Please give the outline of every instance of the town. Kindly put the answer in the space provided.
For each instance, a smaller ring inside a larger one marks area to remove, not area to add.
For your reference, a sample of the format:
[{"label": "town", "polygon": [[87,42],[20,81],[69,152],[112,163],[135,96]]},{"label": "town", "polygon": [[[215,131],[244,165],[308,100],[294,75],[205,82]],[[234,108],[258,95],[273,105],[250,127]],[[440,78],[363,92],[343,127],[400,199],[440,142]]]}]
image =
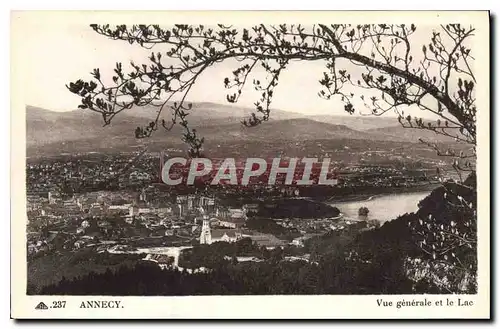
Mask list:
[{"label": "town", "polygon": [[[336,171],[335,185],[267,185],[269,171],[247,186],[224,184],[211,185],[209,176],[191,186],[183,185],[171,186],[161,182],[163,154],[137,152],[124,154],[106,155],[96,153],[38,159],[28,162],[27,177],[28,259],[34,259],[49,254],[75,252],[87,250],[100,254],[120,255],[140,255],[142,260],[164,266],[181,268],[183,255],[193,254],[197,245],[212,245],[218,242],[234,243],[243,240],[248,241],[258,249],[272,250],[276,249],[294,251],[285,254],[288,260],[308,260],[309,254],[304,246],[308,239],[330,232],[352,229],[361,230],[377,227],[380,223],[364,219],[360,212],[360,218],[347,218],[335,207],[323,202],[327,199],[334,200],[351,195],[354,188],[358,194],[365,190],[367,195],[384,190],[420,188],[437,182],[437,178],[430,169],[411,170],[394,166],[350,164]],[[259,257],[242,255],[236,259],[240,261],[261,261]],[[171,173],[181,175],[187,168],[172,168]],[[303,168],[294,172],[294,179],[303,175]],[[278,179],[286,178],[286,172],[276,174]],[[198,263],[189,265],[197,268],[205,268]]]}]

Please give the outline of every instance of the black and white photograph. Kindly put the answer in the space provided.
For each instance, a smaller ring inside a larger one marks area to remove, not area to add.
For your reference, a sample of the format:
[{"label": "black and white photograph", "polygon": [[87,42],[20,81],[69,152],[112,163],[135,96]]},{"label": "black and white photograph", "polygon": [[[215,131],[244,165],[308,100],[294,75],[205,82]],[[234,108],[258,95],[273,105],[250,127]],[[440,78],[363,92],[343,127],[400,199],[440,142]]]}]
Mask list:
[{"label": "black and white photograph", "polygon": [[[85,13],[73,16],[60,13],[12,12],[11,21],[16,69],[12,70],[12,80],[18,79],[19,100],[12,113],[20,127],[12,144],[18,178],[11,188],[20,190],[11,221],[23,227],[12,233],[20,249],[12,259],[21,274],[20,291],[36,303],[25,306],[31,316],[49,316],[70,307],[81,313],[111,309],[133,312],[122,297],[187,297],[286,296],[365,297],[372,312],[435,312],[438,317],[450,311],[470,317],[489,294],[489,12],[432,13],[396,13],[348,14],[287,16],[286,12],[241,14],[236,12],[198,14],[159,12],[152,18]],[[80,296],[68,303],[66,296]]]}]

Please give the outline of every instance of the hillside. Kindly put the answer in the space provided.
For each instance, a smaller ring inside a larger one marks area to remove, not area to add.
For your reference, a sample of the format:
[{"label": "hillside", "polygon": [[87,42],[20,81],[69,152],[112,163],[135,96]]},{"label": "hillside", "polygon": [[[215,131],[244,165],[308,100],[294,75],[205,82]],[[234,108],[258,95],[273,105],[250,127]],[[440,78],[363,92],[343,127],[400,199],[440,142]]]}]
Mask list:
[{"label": "hillside", "polygon": [[298,141],[322,139],[377,139],[377,135],[351,129],[344,125],[336,125],[314,121],[314,120],[303,118],[295,118],[297,119],[276,120],[264,123],[255,127],[248,128],[240,124],[228,124],[208,126],[198,128],[199,132],[208,139],[215,140],[275,140]]},{"label": "hillside", "polygon": [[[27,142],[28,147],[35,147],[57,142],[68,142],[117,136],[124,137],[129,135],[134,139],[134,131],[137,126],[145,126],[156,117],[158,108],[153,106],[130,109],[121,113],[114,118],[109,126],[103,127],[104,123],[101,114],[85,110],[76,110],[64,112],[56,112],[32,106],[26,106]],[[187,119],[193,127],[210,126],[232,123],[236,126],[240,126],[241,121],[250,115],[251,109],[208,103],[195,103]],[[270,120],[278,120],[289,119],[302,116],[295,113],[275,110]],[[170,108],[165,108],[161,117],[170,123]],[[177,140],[181,131],[181,127],[174,127],[172,134]],[[169,138],[163,134],[162,139]]]},{"label": "hillside", "polygon": [[365,116],[341,115],[314,115],[309,118],[316,121],[332,124],[344,125],[356,130],[360,130],[362,131],[384,127],[389,127],[393,126],[398,123],[397,118],[393,117],[387,117]]},{"label": "hillside", "polygon": [[76,141],[88,139],[94,139],[106,136],[124,136],[128,134],[133,134],[134,130],[129,130],[132,128],[128,121],[123,117],[117,117],[113,121],[110,126],[103,127],[103,119],[99,114],[89,111],[79,110],[64,112],[55,112],[35,107],[29,106],[26,109],[26,125],[27,133],[26,140],[28,148],[33,147],[38,147],[53,143],[60,143]]},{"label": "hillside", "polygon": [[[204,125],[218,123],[223,119],[227,122],[240,122],[244,119],[249,117],[255,110],[251,108],[206,102],[196,102],[192,104],[192,109],[189,111],[188,120],[192,125]],[[135,107],[129,110],[124,111],[119,115],[128,120],[132,118],[140,118],[149,121],[154,120],[158,114],[159,107],[155,106],[145,106],[143,107]],[[295,118],[305,117],[303,114],[273,109],[270,116],[270,120],[281,120]],[[161,117],[167,121],[171,121],[171,107],[173,104],[168,103],[164,108]]]},{"label": "hillside", "polygon": [[382,127],[371,129],[366,130],[366,132],[378,135],[382,138],[393,139],[398,139],[403,140],[409,142],[418,142],[420,138],[424,140],[429,142],[446,143],[453,143],[455,139],[445,136],[436,134],[435,132],[427,130],[417,129],[405,128],[400,125],[394,125],[387,127]]}]

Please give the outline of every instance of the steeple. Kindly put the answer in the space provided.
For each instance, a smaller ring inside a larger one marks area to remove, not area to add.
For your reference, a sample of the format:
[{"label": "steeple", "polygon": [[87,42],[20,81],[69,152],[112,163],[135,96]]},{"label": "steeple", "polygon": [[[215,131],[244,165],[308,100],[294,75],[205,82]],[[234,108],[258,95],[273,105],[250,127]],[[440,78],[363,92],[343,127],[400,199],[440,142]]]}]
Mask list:
[{"label": "steeple", "polygon": [[209,219],[206,217],[204,217],[201,231],[200,238],[200,244],[211,244],[211,233]]}]

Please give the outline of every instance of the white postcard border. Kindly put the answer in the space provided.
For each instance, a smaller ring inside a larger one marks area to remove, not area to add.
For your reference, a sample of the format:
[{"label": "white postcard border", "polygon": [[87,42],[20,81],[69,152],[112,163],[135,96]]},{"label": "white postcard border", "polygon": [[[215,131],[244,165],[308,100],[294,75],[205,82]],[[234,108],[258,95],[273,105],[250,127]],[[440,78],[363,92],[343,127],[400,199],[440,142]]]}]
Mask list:
[{"label": "white postcard border", "polygon": [[[319,12],[314,11],[302,12],[297,11],[283,12],[140,12],[83,11],[79,12],[12,12],[11,17],[11,235],[11,317],[16,318],[142,318],[154,319],[193,318],[286,318],[344,319],[467,318],[489,318],[490,313],[490,116],[489,17],[486,11],[464,12]],[[479,110],[477,116],[478,133],[477,162],[478,194],[478,295],[361,295],[345,296],[341,295],[295,296],[223,296],[175,297],[46,296],[26,296],[26,235],[25,160],[26,156],[25,141],[25,104],[23,95],[30,90],[23,90],[23,80],[31,78],[16,53],[22,40],[24,22],[32,20],[40,20],[47,24],[89,24],[95,22],[117,23],[138,22],[165,22],[165,16],[171,21],[187,23],[227,23],[233,21],[240,23],[297,22],[304,24],[326,20],[353,23],[393,23],[407,22],[426,24],[457,22],[474,24],[477,29],[476,43],[485,50],[477,53],[476,63],[480,63],[476,69],[478,80],[477,102]],[[399,300],[427,300],[432,301],[463,298],[474,302],[474,306],[468,307],[405,307],[398,309],[394,307],[378,307],[376,301],[381,298],[395,303]],[[120,300],[124,308],[112,309],[83,309],[79,307],[83,300]],[[34,310],[39,301],[49,304],[58,300],[66,300],[66,309]]]}]

